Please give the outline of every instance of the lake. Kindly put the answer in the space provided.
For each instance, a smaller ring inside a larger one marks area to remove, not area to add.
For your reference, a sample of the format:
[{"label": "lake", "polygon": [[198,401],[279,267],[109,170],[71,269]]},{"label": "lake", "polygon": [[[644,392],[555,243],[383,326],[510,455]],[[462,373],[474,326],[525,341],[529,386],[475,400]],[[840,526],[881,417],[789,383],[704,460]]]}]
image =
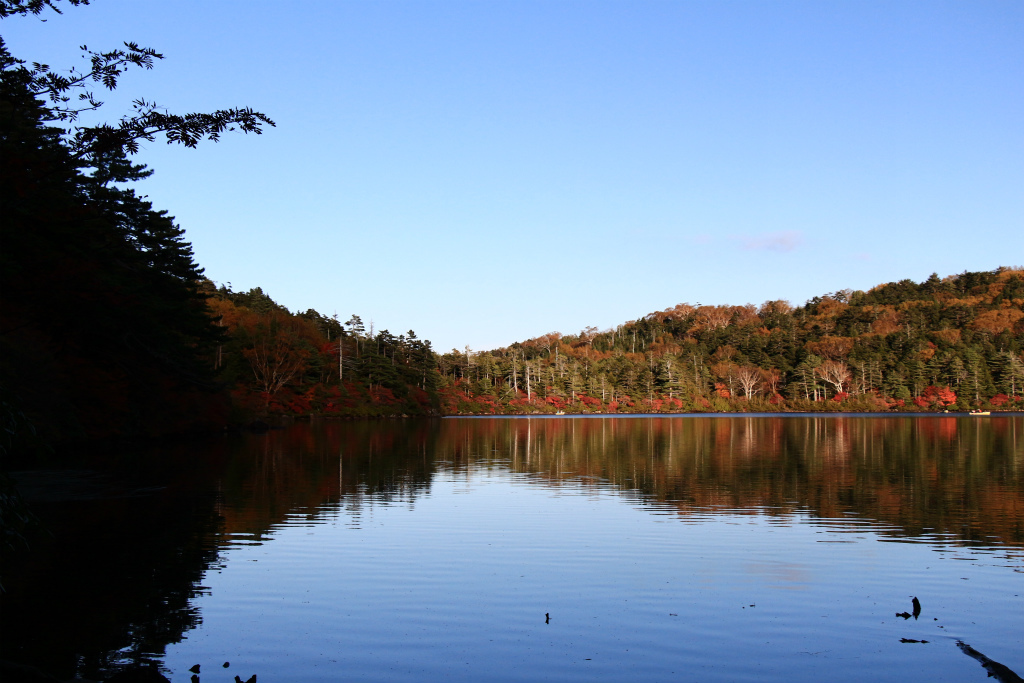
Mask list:
[{"label": "lake", "polygon": [[131,661],[156,661],[172,682],[187,682],[196,663],[204,683],[259,677],[259,683],[333,681],[986,681],[985,656],[1024,676],[1024,416],[686,416],[463,418],[369,422],[299,422],[279,430],[105,455],[105,462],[74,472],[28,472],[15,475],[49,535],[34,534],[33,553],[5,562],[2,658],[33,663],[61,677],[101,678]]}]

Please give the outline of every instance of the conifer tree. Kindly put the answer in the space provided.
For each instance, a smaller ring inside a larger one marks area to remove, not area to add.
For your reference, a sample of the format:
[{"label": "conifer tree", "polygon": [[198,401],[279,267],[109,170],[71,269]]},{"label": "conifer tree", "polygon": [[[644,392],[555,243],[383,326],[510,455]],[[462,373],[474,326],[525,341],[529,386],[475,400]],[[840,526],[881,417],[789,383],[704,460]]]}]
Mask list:
[{"label": "conifer tree", "polygon": [[[165,433],[218,422],[227,412],[212,373],[211,351],[223,334],[208,312],[201,272],[182,230],[169,215],[121,185],[148,177],[148,169],[129,160],[142,140],[164,139],[191,146],[234,128],[257,133],[272,121],[248,109],[221,110],[212,114],[171,115],[143,99],[115,124],[77,126],[78,115],[103,105],[89,88],[95,85],[112,90],[128,67],[149,68],[162,55],[131,43],[103,54],[86,50],[89,68],[60,75],[45,65],[16,59],[0,38],[0,211],[3,215],[0,256],[0,345],[0,383],[14,395],[13,402],[50,440]],[[57,0],[0,0],[0,18],[6,19],[58,9]],[[89,4],[83,0],[69,0],[69,5]]]}]

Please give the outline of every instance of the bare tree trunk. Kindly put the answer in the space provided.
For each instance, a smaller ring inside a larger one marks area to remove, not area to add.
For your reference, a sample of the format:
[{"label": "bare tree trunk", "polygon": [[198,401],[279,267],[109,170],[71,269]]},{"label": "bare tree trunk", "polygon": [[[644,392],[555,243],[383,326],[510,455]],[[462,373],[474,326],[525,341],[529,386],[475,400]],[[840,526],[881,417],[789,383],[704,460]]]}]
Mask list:
[{"label": "bare tree trunk", "polygon": [[748,366],[741,366],[736,370],[737,380],[741,385],[744,391],[746,399],[749,401],[752,397],[761,381],[760,373],[757,368]]}]

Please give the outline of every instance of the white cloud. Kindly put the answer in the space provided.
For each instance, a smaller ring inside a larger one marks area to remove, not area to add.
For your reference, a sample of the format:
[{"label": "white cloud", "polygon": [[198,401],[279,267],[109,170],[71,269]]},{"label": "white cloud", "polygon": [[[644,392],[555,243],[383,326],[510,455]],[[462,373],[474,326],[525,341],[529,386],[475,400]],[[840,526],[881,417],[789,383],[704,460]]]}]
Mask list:
[{"label": "white cloud", "polygon": [[779,231],[760,235],[736,237],[743,249],[748,250],[784,252],[791,252],[803,244],[803,235],[798,231]]}]

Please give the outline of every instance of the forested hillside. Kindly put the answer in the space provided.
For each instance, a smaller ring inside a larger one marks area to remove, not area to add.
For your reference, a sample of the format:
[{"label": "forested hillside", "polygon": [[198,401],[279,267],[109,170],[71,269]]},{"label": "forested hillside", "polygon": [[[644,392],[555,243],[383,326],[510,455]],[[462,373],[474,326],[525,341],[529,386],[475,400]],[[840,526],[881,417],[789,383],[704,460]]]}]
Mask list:
[{"label": "forested hillside", "polygon": [[267,414],[318,415],[342,417],[363,417],[437,414],[439,408],[436,357],[428,340],[420,340],[412,330],[396,336],[386,330],[366,330],[362,320],[354,314],[345,324],[311,309],[294,315],[258,288],[236,293],[225,287],[215,291],[208,282],[210,312],[227,333],[223,343],[213,353],[212,363],[220,379],[230,388],[239,420]]},{"label": "forested hillside", "polygon": [[759,306],[693,306],[683,303],[602,332],[593,327],[571,336],[555,332],[485,353],[445,353],[439,360],[446,411],[461,413],[744,411],[807,410],[914,410],[1017,409],[1024,393],[1024,269],[1017,267],[938,278],[936,274],[919,284],[906,279],[864,291],[845,290],[818,297],[797,308],[784,301],[769,301]]}]

